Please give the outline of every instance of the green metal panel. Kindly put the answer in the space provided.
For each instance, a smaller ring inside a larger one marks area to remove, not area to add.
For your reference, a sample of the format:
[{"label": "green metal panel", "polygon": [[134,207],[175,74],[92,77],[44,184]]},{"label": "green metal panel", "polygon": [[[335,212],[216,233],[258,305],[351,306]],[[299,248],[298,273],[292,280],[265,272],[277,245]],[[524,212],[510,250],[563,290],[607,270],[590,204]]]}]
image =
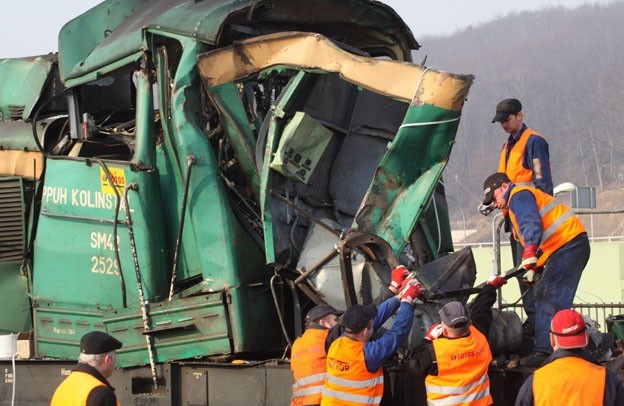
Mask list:
[{"label": "green metal panel", "polygon": [[403,124],[424,123],[426,125],[408,126],[401,127],[379,166],[355,220],[355,227],[361,231],[376,234],[388,241],[397,256],[405,247],[417,221],[426,208],[446,165],[456,133],[460,111],[449,110],[425,104],[421,105],[411,104]]},{"label": "green metal panel", "polygon": [[[156,362],[163,362],[171,360],[191,358],[204,355],[227,354],[231,353],[230,338],[226,311],[221,292],[189,298],[177,299],[147,306],[152,326],[150,330],[154,345],[154,354]],[[132,366],[149,363],[148,353],[143,328],[142,316],[139,307],[129,309],[116,311],[105,315],[104,324],[108,333],[114,336],[124,343],[123,348],[118,351],[118,366]]]},{"label": "green metal panel", "polygon": [[21,271],[21,261],[13,261],[11,262],[0,262],[0,307],[2,310],[2,324],[0,328],[0,334],[12,333],[30,331],[32,324],[31,306],[28,293],[28,279]]},{"label": "green metal panel", "polygon": [[[179,168],[173,162],[186,162],[188,156],[192,155],[197,159],[192,171],[180,260],[179,281],[201,274],[215,291],[250,280],[256,282],[267,277],[261,252],[241,227],[232,212],[222,183],[214,153],[203,131],[203,123],[197,121],[196,114],[201,104],[200,83],[196,68],[196,56],[202,49],[202,45],[189,41],[184,46],[184,53],[177,70],[172,93],[171,127],[176,129],[158,149],[158,167],[161,174],[162,190],[167,191],[163,198],[163,208],[167,214],[165,220],[169,230],[177,230],[180,222],[180,209],[187,167]],[[170,232],[167,243],[172,253],[175,245],[176,232]]]},{"label": "green metal panel", "polygon": [[[69,75],[74,70],[79,70],[86,59],[100,43],[105,41],[108,35],[138,8],[148,0],[109,0],[98,5],[65,24],[60,31],[58,39],[59,47],[59,69],[62,80],[76,75]],[[132,46],[129,51],[116,44],[120,52],[113,52],[114,56],[109,62],[120,59],[140,49],[140,37],[138,46]]]},{"label": "green metal panel", "polygon": [[61,30],[59,36],[60,72],[62,80],[74,79],[136,52],[142,48],[144,31],[148,26],[193,38],[210,43],[214,42],[223,22],[229,13],[248,6],[250,1],[215,0],[198,2],[185,0],[154,0],[150,1],[140,0],[110,0],[104,2],[66,24]]},{"label": "green metal panel", "polygon": [[[102,167],[90,160],[48,159],[41,209],[35,246],[34,271],[35,275],[33,288],[35,297],[55,302],[71,302],[94,306],[122,306],[122,286],[114,249],[113,221],[115,216],[116,197],[103,174]],[[129,193],[129,203],[136,239],[137,253],[141,266],[143,288],[147,301],[163,296],[167,293],[168,277],[165,266],[163,234],[153,230],[162,230],[159,186],[155,172],[134,172],[131,165],[117,162],[106,164],[121,186],[137,183],[138,191]],[[126,224],[118,224],[117,235],[120,256],[128,304],[136,303],[138,299],[134,266],[130,250],[128,230]],[[118,215],[120,221],[127,221],[123,208]]]},{"label": "green metal panel", "polygon": [[[36,300],[33,308],[35,328],[35,352],[37,356],[48,356],[62,358],[76,359],[79,353],[79,343],[81,336],[90,331],[104,331],[104,325],[102,321],[102,313],[104,309],[94,306],[85,306],[81,304],[58,303],[41,300]],[[82,289],[86,291],[94,289]]]},{"label": "green metal panel", "polygon": [[11,118],[16,119],[20,118],[25,120],[29,117],[35,105],[39,99],[41,92],[50,75],[54,61],[54,57],[50,56],[39,56],[35,57],[8,59],[0,59],[0,92],[0,121]]}]

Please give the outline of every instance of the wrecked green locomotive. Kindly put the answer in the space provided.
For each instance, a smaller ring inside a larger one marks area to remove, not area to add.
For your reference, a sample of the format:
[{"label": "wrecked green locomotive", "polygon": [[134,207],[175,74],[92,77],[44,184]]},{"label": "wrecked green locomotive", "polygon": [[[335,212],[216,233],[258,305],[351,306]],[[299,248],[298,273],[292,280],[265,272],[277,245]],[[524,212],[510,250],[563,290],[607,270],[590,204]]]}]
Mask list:
[{"label": "wrecked green locomotive", "polygon": [[[409,266],[429,289],[460,289],[474,285],[474,261],[469,250],[454,252],[442,178],[473,76],[448,73],[412,63],[412,52],[420,47],[405,24],[389,6],[369,0],[297,0],[223,1],[107,0],[66,24],[59,34],[59,54],[0,61],[0,297],[2,333],[23,333],[27,360],[20,360],[0,389],[4,395],[17,386],[18,404],[44,402],[77,356],[79,338],[89,330],[104,330],[124,342],[117,364],[123,368],[111,378],[123,404],[149,398],[155,404],[284,404],[290,397],[291,372],[279,362],[302,328],[301,317],[314,303],[325,302],[342,309],[354,303],[369,303],[378,289],[388,283],[390,268],[400,262]],[[435,317],[436,304],[420,303],[410,345],[416,345]],[[243,375],[253,383],[226,399],[213,388],[239,381]],[[19,390],[25,372],[38,390]]]}]

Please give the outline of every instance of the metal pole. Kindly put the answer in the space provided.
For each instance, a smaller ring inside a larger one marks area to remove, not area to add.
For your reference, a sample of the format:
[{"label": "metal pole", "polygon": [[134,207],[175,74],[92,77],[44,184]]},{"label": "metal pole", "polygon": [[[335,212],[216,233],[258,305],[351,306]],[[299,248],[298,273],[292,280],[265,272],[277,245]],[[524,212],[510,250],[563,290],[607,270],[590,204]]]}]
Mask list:
[{"label": "metal pole", "polygon": [[124,189],[124,207],[127,220],[127,225],[129,233],[130,245],[134,263],[137,282],[137,287],[145,335],[154,388],[158,390],[157,376],[153,351],[152,338],[150,334],[149,317],[147,311],[147,305],[144,296],[138,258],[129,206],[128,195],[128,190],[138,190],[138,185],[135,183],[131,183]]}]

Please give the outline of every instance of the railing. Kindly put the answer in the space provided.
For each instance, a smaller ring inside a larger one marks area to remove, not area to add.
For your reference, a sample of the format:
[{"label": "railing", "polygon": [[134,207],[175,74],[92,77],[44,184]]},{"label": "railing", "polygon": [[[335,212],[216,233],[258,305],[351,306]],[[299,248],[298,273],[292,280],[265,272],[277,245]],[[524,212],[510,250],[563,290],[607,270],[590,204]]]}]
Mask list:
[{"label": "railing", "polygon": [[[607,332],[607,327],[606,318],[613,316],[624,315],[624,304],[620,303],[584,303],[582,304],[574,304],[573,308],[584,316],[586,316],[590,319],[598,323],[601,331],[603,332]],[[523,322],[526,318],[526,315],[521,304],[510,304],[506,305],[504,303],[501,307],[502,310],[515,311],[520,317]]]}]

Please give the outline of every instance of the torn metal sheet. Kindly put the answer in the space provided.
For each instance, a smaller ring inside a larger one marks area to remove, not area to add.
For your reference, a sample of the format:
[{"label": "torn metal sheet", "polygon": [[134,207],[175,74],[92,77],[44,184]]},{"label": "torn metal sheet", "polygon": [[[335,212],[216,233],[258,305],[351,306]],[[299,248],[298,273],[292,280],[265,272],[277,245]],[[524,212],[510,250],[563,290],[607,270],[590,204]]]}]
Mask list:
[{"label": "torn metal sheet", "polygon": [[198,64],[202,78],[208,87],[242,79],[270,68],[288,67],[338,73],[347,81],[380,94],[408,101],[414,99],[414,104],[420,105],[427,104],[450,110],[460,110],[467,91],[466,80],[461,76],[438,71],[409,63],[364,57],[348,53],[321,34],[297,32],[286,32],[257,37],[236,43],[232,46],[209,52],[200,56]]}]

